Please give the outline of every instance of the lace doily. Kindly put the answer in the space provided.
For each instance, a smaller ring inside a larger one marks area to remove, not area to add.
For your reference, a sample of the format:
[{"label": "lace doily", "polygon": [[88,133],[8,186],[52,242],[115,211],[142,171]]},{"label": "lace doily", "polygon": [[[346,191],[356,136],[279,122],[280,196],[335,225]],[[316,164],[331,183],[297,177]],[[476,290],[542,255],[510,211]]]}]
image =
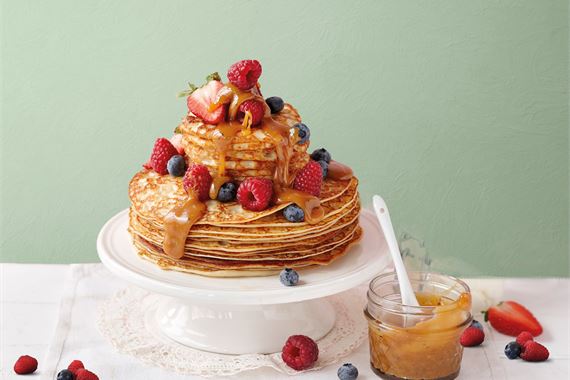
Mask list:
[{"label": "lace doily", "polygon": [[[133,356],[147,364],[186,375],[199,375],[204,377],[232,375],[244,371],[264,367],[270,367],[280,372],[292,375],[306,371],[296,371],[287,366],[281,359],[280,353],[263,354],[228,355],[205,352],[182,345],[165,337],[158,331],[158,327],[147,322],[147,315],[158,302],[160,296],[135,287],[130,287],[116,293],[113,297],[101,305],[99,312],[98,325],[103,334],[119,352]],[[307,371],[314,371],[337,362],[357,348],[367,337],[367,323],[361,314],[365,300],[361,292],[353,290],[329,297],[328,298],[337,313],[334,328],[324,337],[317,342],[319,347],[319,358],[315,366]]]}]

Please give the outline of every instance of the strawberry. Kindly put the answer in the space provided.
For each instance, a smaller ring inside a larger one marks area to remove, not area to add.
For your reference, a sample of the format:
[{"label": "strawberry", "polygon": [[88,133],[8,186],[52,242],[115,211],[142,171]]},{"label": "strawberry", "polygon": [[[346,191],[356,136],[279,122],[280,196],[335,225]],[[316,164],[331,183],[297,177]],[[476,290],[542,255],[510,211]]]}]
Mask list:
[{"label": "strawberry", "polygon": [[538,362],[547,360],[549,356],[549,352],[546,347],[532,340],[527,342],[522,346],[522,350],[520,356],[523,360],[533,362]]},{"label": "strawberry", "polygon": [[465,329],[460,338],[460,344],[465,347],[471,347],[480,345],[484,340],[485,336],[483,331],[473,326],[471,326]]},{"label": "strawberry", "polygon": [[245,209],[253,211],[261,211],[266,209],[270,204],[273,194],[273,184],[271,180],[265,178],[253,177],[248,177],[240,185],[237,192],[237,199],[240,205]]},{"label": "strawberry", "polygon": [[496,329],[499,332],[511,336],[516,336],[522,332],[527,331],[534,336],[537,336],[541,334],[543,330],[541,325],[529,310],[515,301],[504,301],[490,308],[485,313],[485,321],[489,321],[492,327]]},{"label": "strawberry", "polygon": [[252,121],[252,126],[255,126],[261,123],[261,121],[265,113],[265,105],[259,101],[253,99],[249,99],[244,102],[239,106],[238,113],[238,120],[242,121],[246,112],[248,111],[251,113]]},{"label": "strawberry", "polygon": [[520,345],[522,346],[528,341],[532,341],[533,339],[534,341],[533,336],[530,332],[526,331],[522,331],[516,338],[516,342]]},{"label": "strawberry", "polygon": [[224,104],[211,111],[210,110],[210,106],[215,100],[217,94],[223,86],[221,82],[216,80],[212,80],[202,87],[197,89],[190,94],[187,99],[187,103],[189,111],[196,116],[202,119],[205,123],[214,125],[220,123],[225,119],[227,108]]},{"label": "strawberry", "polygon": [[175,133],[170,139],[171,144],[174,146],[178,153],[180,155],[184,156],[185,153],[183,145],[182,146],[183,135],[179,133]]},{"label": "strawberry", "polygon": [[98,376],[95,374],[85,369],[79,369],[76,374],[76,376],[75,380],[99,380]]},{"label": "strawberry", "polygon": [[240,89],[245,91],[250,89],[256,85],[259,78],[262,72],[262,68],[260,63],[256,60],[242,60],[235,63],[228,69],[227,76],[229,81]]},{"label": "strawberry", "polygon": [[316,161],[310,160],[306,166],[298,172],[294,180],[293,184],[293,188],[297,190],[305,192],[317,197],[320,195],[323,178],[322,171],[322,167]]},{"label": "strawberry", "polygon": [[195,191],[200,201],[204,202],[209,199],[209,192],[212,181],[212,178],[206,166],[198,164],[192,164],[187,170],[185,174],[183,179],[183,183],[184,189],[188,192],[192,190]]},{"label": "strawberry", "polygon": [[83,363],[79,360],[73,360],[69,365],[67,369],[75,375],[79,369],[83,369],[85,368]]},{"label": "strawberry", "polygon": [[36,359],[28,355],[24,355],[19,357],[15,363],[13,369],[16,374],[30,374],[36,371],[37,367],[38,367],[38,363]]},{"label": "strawberry", "polygon": [[158,138],[155,143],[151,155],[150,160],[143,166],[148,169],[149,168],[153,168],[158,174],[164,175],[168,173],[167,168],[167,163],[170,158],[174,155],[179,153],[169,140],[165,138]]}]

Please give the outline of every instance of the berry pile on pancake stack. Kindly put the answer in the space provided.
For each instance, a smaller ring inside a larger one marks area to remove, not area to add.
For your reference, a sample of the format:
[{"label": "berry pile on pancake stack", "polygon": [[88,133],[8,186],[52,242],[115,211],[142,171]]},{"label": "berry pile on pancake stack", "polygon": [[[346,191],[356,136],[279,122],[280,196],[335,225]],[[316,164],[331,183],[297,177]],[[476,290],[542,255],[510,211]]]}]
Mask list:
[{"label": "berry pile on pancake stack", "polygon": [[148,160],[130,182],[129,191],[131,202],[129,230],[139,254],[163,268],[210,276],[224,277],[269,275],[285,268],[298,268],[328,264],[343,255],[363,235],[358,223],[360,204],[357,188],[358,182],[350,168],[334,160],[326,149],[321,148],[309,153],[311,132],[294,107],[275,96],[264,99],[259,82],[263,67],[257,60],[243,60],[232,65],[227,72],[228,82],[223,82],[218,72],[209,75],[201,87],[193,85],[181,95],[187,97],[188,112],[171,138],[158,138]]}]

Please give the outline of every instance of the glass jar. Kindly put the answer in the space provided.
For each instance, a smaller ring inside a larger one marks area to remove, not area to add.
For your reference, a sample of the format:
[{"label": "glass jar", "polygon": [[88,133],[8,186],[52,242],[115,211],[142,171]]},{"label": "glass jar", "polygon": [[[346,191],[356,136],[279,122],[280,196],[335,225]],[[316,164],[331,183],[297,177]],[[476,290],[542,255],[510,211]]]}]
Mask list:
[{"label": "glass jar", "polygon": [[420,306],[416,307],[402,304],[396,273],[392,272],[377,277],[371,281],[367,295],[368,302],[364,312],[369,324],[370,359],[373,371],[381,377],[387,379],[455,379],[459,373],[463,350],[459,342],[461,334],[472,321],[471,310],[471,297],[469,287],[462,281],[454,277],[440,274],[421,272],[412,272],[408,274]]}]

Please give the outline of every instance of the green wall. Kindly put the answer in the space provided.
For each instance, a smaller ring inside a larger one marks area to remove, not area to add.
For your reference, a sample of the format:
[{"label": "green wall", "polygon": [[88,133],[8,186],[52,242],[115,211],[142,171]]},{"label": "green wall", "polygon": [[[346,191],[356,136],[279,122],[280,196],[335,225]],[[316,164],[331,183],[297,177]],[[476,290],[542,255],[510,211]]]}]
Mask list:
[{"label": "green wall", "polygon": [[3,0],[2,4],[1,171],[1,246],[2,262],[85,262],[97,260],[94,238],[105,220],[128,205],[127,182],[149,155],[155,137],[168,136],[186,111],[185,102],[174,96],[189,80],[198,81],[214,70],[224,71],[235,60],[255,57],[263,63],[262,85],[265,95],[279,95],[296,106],[311,129],[314,147],[325,146],[340,160],[353,166],[361,180],[361,192],[366,205],[376,191],[387,199],[398,231],[424,243],[435,269],[463,275],[568,275],[568,2],[562,1],[188,1]]}]

